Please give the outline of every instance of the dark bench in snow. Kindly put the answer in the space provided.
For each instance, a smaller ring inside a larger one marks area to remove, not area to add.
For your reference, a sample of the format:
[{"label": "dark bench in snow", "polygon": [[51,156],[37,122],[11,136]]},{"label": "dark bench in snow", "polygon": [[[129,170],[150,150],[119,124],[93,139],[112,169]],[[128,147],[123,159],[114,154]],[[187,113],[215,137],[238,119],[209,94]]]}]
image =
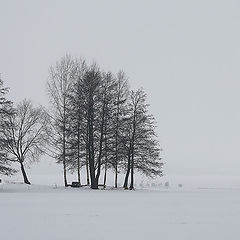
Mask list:
[{"label": "dark bench in snow", "polygon": [[78,182],[72,182],[71,187],[77,188],[81,187],[81,184]]}]

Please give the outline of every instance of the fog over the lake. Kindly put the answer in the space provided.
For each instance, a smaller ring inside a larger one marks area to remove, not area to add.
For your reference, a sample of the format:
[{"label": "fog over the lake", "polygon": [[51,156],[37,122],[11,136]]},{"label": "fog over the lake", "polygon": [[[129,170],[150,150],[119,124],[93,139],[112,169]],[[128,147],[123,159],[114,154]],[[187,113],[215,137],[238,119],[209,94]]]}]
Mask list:
[{"label": "fog over the lake", "polygon": [[163,157],[166,164],[164,168],[164,174],[177,175],[239,175],[240,169],[240,65],[240,2],[230,0],[174,1],[141,1],[137,0],[111,1],[100,0],[90,1],[34,1],[0,0],[0,73],[5,85],[10,87],[10,95],[14,103],[25,98],[32,99],[35,104],[48,105],[48,97],[46,93],[46,84],[49,66],[67,53],[73,56],[86,58],[88,62],[96,61],[103,69],[115,72],[122,69],[127,73],[132,89],[143,87],[147,93],[151,111],[157,119],[159,137],[163,150]]}]

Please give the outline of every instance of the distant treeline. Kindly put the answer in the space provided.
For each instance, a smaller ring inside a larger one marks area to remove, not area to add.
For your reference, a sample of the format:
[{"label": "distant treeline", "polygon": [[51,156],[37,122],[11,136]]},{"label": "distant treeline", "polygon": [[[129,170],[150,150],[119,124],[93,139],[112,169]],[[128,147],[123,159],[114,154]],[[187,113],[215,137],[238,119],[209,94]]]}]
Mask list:
[{"label": "distant treeline", "polygon": [[[30,101],[25,100],[15,107],[6,98],[7,89],[3,87],[3,81],[0,82],[1,94],[1,134],[0,139],[1,149],[0,172],[6,174],[12,174],[16,171],[11,168],[11,162],[16,161],[20,163],[25,183],[29,183],[24,166],[25,162],[36,160],[41,154],[47,154],[63,165],[64,186],[69,186],[67,179],[67,171],[76,172],[79,186],[83,183],[91,186],[92,189],[96,189],[101,185],[106,186],[108,172],[114,172],[116,189],[118,185],[118,173],[124,173],[125,177],[123,185],[125,189],[134,189],[134,176],[137,171],[149,177],[161,176],[163,164],[160,155],[160,147],[156,133],[156,125],[154,117],[148,111],[148,105],[146,101],[146,93],[141,89],[134,91],[130,90],[127,77],[124,72],[120,71],[116,74],[104,71],[95,63],[88,65],[85,60],[75,59],[66,54],[54,66],[50,67],[47,89],[50,99],[51,106],[48,111],[40,107],[34,108]],[[81,171],[86,171],[86,180],[81,179]],[[99,181],[101,175],[104,182]]]}]

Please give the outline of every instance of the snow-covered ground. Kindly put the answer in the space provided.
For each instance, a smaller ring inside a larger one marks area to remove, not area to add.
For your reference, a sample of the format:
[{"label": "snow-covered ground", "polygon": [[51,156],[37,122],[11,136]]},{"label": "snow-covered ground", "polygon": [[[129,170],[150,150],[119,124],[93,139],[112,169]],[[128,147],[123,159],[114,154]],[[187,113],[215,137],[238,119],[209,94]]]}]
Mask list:
[{"label": "snow-covered ground", "polygon": [[[0,185],[0,240],[60,240],[83,239],[111,240],[136,239],[189,240],[234,240],[239,239],[240,233],[239,223],[240,215],[240,185],[239,178],[224,178],[218,179],[182,178],[168,178],[170,188],[158,186],[133,191],[115,190],[97,190],[65,188],[53,184],[48,186],[36,185],[27,186],[22,184],[5,183]],[[184,185],[181,189],[177,186],[180,182]]]}]

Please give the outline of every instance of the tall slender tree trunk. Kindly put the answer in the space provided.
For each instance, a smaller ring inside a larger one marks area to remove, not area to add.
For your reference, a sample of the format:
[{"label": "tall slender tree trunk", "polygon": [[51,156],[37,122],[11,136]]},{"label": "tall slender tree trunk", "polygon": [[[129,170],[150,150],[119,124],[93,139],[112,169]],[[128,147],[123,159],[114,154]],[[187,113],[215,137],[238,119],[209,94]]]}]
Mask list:
[{"label": "tall slender tree trunk", "polygon": [[81,184],[81,180],[80,167],[79,160],[78,162],[78,174],[77,172],[78,176],[78,182],[80,186]]},{"label": "tall slender tree trunk", "polygon": [[132,156],[131,167],[131,179],[130,188],[128,189],[133,190],[134,188],[134,160]]},{"label": "tall slender tree trunk", "polygon": [[105,137],[105,164],[104,179],[104,183],[103,184],[105,189],[106,187],[107,174],[108,164],[108,160],[106,148],[107,147],[107,143],[106,136]]},{"label": "tall slender tree trunk", "polygon": [[115,188],[119,187],[118,186],[118,183],[117,185],[118,181],[118,166],[116,162],[115,169]]},{"label": "tall slender tree trunk", "polygon": [[[105,102],[105,98],[104,101],[102,111],[101,127],[100,130],[100,138],[99,151],[98,162],[98,166],[96,178],[97,184],[98,184],[101,171],[101,164],[103,145],[104,131],[105,115],[105,107],[106,103]],[[106,96],[105,97],[106,99]]]},{"label": "tall slender tree trunk", "polygon": [[80,167],[80,162],[78,158],[78,169],[77,173],[78,177],[78,182],[81,186],[81,180]]},{"label": "tall slender tree trunk", "polygon": [[133,190],[134,188],[134,148],[135,142],[136,126],[136,109],[134,110],[133,121],[133,132],[132,136],[131,149],[131,179],[130,188],[128,189]]},{"label": "tall slender tree trunk", "polygon": [[68,185],[67,181],[66,166],[65,153],[65,149],[64,147],[63,156],[63,168],[64,180],[64,184],[66,188]]},{"label": "tall slender tree trunk", "polygon": [[106,187],[107,173],[107,163],[105,163],[105,167],[104,176],[104,183],[103,184],[105,189]]},{"label": "tall slender tree trunk", "polygon": [[131,162],[131,155],[130,150],[129,148],[128,155],[127,170],[125,177],[124,184],[124,186],[123,184],[124,189],[128,189],[128,180],[130,172]]},{"label": "tall slender tree trunk", "polygon": [[[64,184],[66,188],[68,185],[67,181],[66,166],[66,107],[64,102],[64,111],[63,115],[64,113],[63,118],[64,118],[63,121],[63,164],[64,180]],[[65,103],[65,100],[64,101]]]},{"label": "tall slender tree trunk", "polygon": [[78,182],[81,186],[80,170],[80,133],[79,122],[78,124],[78,147],[77,152],[78,150],[77,155],[77,166],[78,170],[77,168],[78,172],[77,170],[78,176]]},{"label": "tall slender tree trunk", "polygon": [[78,177],[78,182],[81,186],[81,180],[80,167],[80,155],[79,151],[80,153],[79,145],[78,143],[78,161],[77,159],[78,162],[77,163],[78,167],[77,165],[78,171],[77,170]]},{"label": "tall slender tree trunk", "polygon": [[64,184],[66,188],[68,185],[67,181],[66,166],[66,148],[65,144],[66,146],[65,142],[66,144],[65,139],[65,132],[64,130],[63,139],[63,168],[64,180]]},{"label": "tall slender tree trunk", "polygon": [[21,170],[23,177],[25,185],[26,184],[31,184],[29,180],[28,179],[24,166],[22,161],[20,161]]},{"label": "tall slender tree trunk", "polygon": [[97,180],[95,176],[95,172],[94,149],[94,142],[93,117],[93,98],[91,94],[90,98],[90,102],[89,100],[90,105],[88,111],[88,128],[89,128],[88,132],[89,136],[88,145],[89,166],[90,170],[91,186],[92,189],[98,189],[98,185]]},{"label": "tall slender tree trunk", "polygon": [[86,150],[86,175],[87,185],[90,185],[89,168],[89,164],[88,155],[88,150]]},{"label": "tall slender tree trunk", "polygon": [[116,125],[115,140],[115,188],[119,187],[118,186],[117,184],[118,178],[118,136],[119,120],[119,95],[118,97],[118,101],[117,112]]},{"label": "tall slender tree trunk", "polygon": [[128,189],[128,180],[130,172],[130,166],[127,170],[125,177],[124,184],[123,188],[124,186],[124,189]]},{"label": "tall slender tree trunk", "polygon": [[105,126],[104,132],[105,142],[105,165],[104,178],[104,182],[103,184],[105,189],[106,187],[107,173],[108,163],[108,159],[107,144],[107,132],[106,134],[107,130],[106,125]]},{"label": "tall slender tree trunk", "polygon": [[88,121],[87,124],[87,135],[86,140],[87,138],[86,143],[86,175],[87,185],[90,185],[89,169],[89,156],[88,152],[89,148],[88,144],[89,146],[88,140],[89,142],[89,138],[88,127],[89,129],[88,125]]}]

